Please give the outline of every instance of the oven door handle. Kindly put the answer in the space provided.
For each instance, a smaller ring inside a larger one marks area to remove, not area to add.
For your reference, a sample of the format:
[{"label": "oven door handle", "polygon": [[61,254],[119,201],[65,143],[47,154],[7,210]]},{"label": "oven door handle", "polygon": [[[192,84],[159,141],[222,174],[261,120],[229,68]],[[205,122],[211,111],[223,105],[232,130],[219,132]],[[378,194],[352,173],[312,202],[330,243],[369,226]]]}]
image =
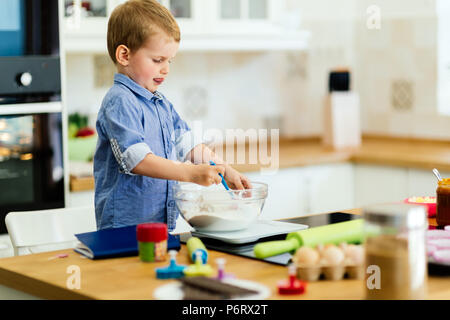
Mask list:
[{"label": "oven door handle", "polygon": [[61,112],[63,111],[63,106],[61,102],[47,102],[43,103],[32,103],[16,104],[0,105],[0,115],[6,115],[27,114],[50,113]]}]

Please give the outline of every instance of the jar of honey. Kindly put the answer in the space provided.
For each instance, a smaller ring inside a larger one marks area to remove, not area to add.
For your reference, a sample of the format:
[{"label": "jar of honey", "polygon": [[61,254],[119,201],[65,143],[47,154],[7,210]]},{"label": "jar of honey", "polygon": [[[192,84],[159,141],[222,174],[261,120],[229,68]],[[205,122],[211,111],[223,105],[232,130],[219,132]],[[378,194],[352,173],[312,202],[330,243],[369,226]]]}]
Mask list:
[{"label": "jar of honey", "polygon": [[436,221],[439,226],[443,226],[450,225],[450,181],[449,177],[439,181],[438,186],[436,191],[437,197],[436,201],[437,205],[436,212]]}]

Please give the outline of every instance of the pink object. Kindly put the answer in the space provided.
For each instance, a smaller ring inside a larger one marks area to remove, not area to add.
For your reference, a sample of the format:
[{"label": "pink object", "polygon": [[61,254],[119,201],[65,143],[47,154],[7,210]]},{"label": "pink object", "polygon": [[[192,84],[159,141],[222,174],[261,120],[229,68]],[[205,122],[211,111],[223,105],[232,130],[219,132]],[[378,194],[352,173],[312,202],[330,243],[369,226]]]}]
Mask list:
[{"label": "pink object", "polygon": [[224,268],[225,262],[226,262],[224,258],[219,258],[215,260],[218,266],[218,274],[217,278],[220,282],[221,281],[227,278],[234,278],[234,276],[233,274],[225,273]]},{"label": "pink object", "polygon": [[450,231],[450,225],[446,226],[444,228],[445,231]]},{"label": "pink object", "polygon": [[49,260],[53,260],[59,258],[65,258],[69,256],[68,254],[60,254],[53,256],[47,259]]},{"label": "pink object", "polygon": [[428,256],[432,256],[433,255],[436,250],[437,252],[437,247],[434,245],[432,245],[428,244],[427,247],[427,254]]},{"label": "pink object", "polygon": [[428,196],[426,197],[411,197],[404,200],[405,203],[413,204],[422,205],[427,207],[428,215],[428,217],[432,217],[436,216],[436,197],[432,197]]},{"label": "pink object", "polygon": [[427,239],[434,239],[449,238],[450,240],[450,231],[443,230],[439,229],[435,229],[431,230],[427,230],[426,235]]},{"label": "pink object", "polygon": [[443,249],[447,249],[450,250],[450,239],[446,239],[442,238],[443,239],[433,239],[428,241],[427,244],[428,245],[434,246],[439,250]]},{"label": "pink object", "polygon": [[450,262],[450,250],[438,250],[433,253],[433,258],[438,262]]}]

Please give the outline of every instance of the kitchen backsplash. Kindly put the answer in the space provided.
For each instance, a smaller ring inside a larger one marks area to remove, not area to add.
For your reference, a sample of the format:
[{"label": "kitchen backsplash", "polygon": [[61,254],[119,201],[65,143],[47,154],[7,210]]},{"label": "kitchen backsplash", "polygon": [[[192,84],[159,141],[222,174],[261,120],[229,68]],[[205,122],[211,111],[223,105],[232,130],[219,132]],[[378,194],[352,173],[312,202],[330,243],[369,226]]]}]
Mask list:
[{"label": "kitchen backsplash", "polygon": [[[355,71],[355,83],[361,98],[362,127],[365,133],[386,134],[400,136],[445,139],[450,139],[450,117],[438,115],[437,92],[437,25],[436,4],[434,0],[412,1],[377,1],[381,9],[381,29],[370,29],[366,27],[364,19],[357,19],[355,26],[355,49],[357,53],[357,67]],[[360,12],[374,1],[360,0],[357,7]]]},{"label": "kitchen backsplash", "polygon": [[[280,119],[281,129],[296,134],[292,128],[299,129],[301,134],[316,135],[320,132],[320,122],[317,116],[317,125],[311,126],[311,116],[305,115],[310,120],[304,121],[302,114],[307,113],[312,106],[308,105],[306,97],[309,93],[304,88],[309,87],[308,82],[310,75],[308,70],[309,54],[303,52],[294,53],[195,53],[180,52],[172,63],[169,77],[159,90],[166,95],[183,118],[189,122],[201,120],[204,128],[217,128],[221,129],[232,128],[262,128],[273,119]],[[88,55],[69,55],[66,60],[67,70],[67,102],[69,113],[77,111],[82,113],[95,114],[100,106],[102,99],[112,82],[114,70],[111,62],[107,68],[105,62],[108,56]],[[288,119],[292,119],[292,113],[298,114],[298,122],[285,123],[283,116],[290,112]],[[304,122],[304,126],[297,127]]]},{"label": "kitchen backsplash", "polygon": [[[283,136],[316,136],[322,133],[322,119],[323,101],[327,91],[328,70],[345,65],[352,70],[352,88],[360,94],[362,132],[388,135],[450,139],[450,117],[437,115],[437,53],[435,0],[377,1],[381,11],[380,29],[370,29],[367,25],[367,8],[374,3],[368,0],[341,0],[339,7],[332,1],[325,0],[315,1],[297,0],[288,2],[294,8],[303,10],[302,28],[311,31],[312,37],[308,49],[303,52],[263,52],[227,53],[179,52],[172,65],[168,80],[160,88],[187,121],[201,120],[204,128],[264,128],[278,126]],[[77,111],[95,115],[108,88],[112,82],[114,67],[106,55],[68,55],[66,60],[67,68],[67,104],[69,113]]]}]

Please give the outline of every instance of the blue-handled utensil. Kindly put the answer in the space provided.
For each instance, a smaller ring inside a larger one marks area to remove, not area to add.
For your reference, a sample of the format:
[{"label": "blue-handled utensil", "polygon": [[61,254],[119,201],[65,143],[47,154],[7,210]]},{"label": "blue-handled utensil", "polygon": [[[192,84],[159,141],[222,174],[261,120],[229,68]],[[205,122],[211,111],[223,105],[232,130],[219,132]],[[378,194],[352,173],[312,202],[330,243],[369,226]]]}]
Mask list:
[{"label": "blue-handled utensil", "polygon": [[[222,184],[228,192],[229,191],[231,190],[230,189],[225,180],[222,174],[220,173],[218,173],[219,175],[222,179],[221,184],[222,182]],[[231,199],[235,200],[239,200],[235,197],[237,196],[232,192],[229,193],[231,197]],[[212,161],[209,161],[210,165],[215,166],[217,165]]]},{"label": "blue-handled utensil", "polygon": [[[230,189],[227,184],[222,174],[220,172],[219,175],[222,179],[221,183],[222,183],[226,190],[229,191]],[[211,164],[209,165],[216,166],[216,164],[212,161],[208,162]]]}]

